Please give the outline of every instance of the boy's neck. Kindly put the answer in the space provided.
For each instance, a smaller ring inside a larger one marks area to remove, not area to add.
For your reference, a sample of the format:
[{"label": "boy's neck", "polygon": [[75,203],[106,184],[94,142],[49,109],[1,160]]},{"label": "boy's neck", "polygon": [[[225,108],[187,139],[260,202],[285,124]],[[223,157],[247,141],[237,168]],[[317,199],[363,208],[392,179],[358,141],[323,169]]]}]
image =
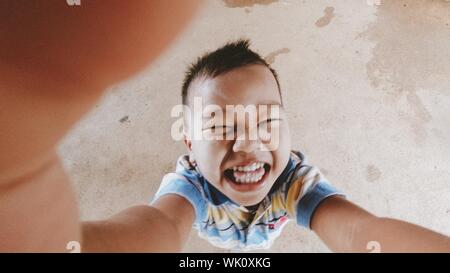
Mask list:
[{"label": "boy's neck", "polygon": [[245,206],[245,208],[246,208],[250,211],[248,212],[252,212],[252,213],[256,211],[258,208],[260,204],[261,203],[257,203],[257,204],[249,206]]}]

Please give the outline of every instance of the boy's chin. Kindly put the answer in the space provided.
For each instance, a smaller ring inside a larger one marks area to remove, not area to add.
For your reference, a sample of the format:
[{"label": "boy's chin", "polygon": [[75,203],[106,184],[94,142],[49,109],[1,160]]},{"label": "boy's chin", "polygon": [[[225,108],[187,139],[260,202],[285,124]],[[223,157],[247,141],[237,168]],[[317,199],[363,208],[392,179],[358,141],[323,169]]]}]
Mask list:
[{"label": "boy's chin", "polygon": [[261,203],[264,198],[263,199],[257,200],[251,200],[237,203],[240,205],[246,207],[250,207],[255,206]]}]

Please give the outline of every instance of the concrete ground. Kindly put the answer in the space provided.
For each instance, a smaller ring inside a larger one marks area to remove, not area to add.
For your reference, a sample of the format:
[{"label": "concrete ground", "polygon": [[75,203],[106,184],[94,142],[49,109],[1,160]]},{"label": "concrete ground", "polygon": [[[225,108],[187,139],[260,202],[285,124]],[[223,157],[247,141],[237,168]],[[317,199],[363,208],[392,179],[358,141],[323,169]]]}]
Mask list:
[{"label": "concrete ground", "polygon": [[[347,193],[350,199],[376,214],[410,221],[450,235],[450,2],[442,0],[385,0],[380,3],[375,0],[330,1],[320,0],[230,0],[226,1],[208,0],[191,25],[164,54],[145,71],[128,81],[113,87],[90,113],[73,129],[60,146],[60,154],[77,190],[83,220],[107,217],[131,205],[148,202],[157,189],[163,175],[173,169],[177,157],[185,151],[184,143],[172,141],[170,130],[175,119],[170,116],[170,109],[180,102],[180,89],[184,70],[188,64],[205,51],[212,50],[230,40],[242,37],[250,38],[254,48],[268,60],[278,72],[292,130],[293,147],[304,152],[311,163],[321,168],[330,181]],[[291,222],[270,250],[276,252],[322,252],[329,251],[313,232],[298,228]],[[198,237],[193,231],[184,251],[223,252]]]}]

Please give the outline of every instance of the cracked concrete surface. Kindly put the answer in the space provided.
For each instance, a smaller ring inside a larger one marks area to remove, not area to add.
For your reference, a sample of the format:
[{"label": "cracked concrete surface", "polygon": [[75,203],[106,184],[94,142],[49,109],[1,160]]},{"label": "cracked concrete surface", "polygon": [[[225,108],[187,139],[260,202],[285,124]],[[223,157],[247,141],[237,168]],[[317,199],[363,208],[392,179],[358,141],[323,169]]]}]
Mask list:
[{"label": "cracked concrete surface", "polygon": [[[73,129],[60,146],[60,154],[77,190],[83,220],[107,217],[130,205],[148,202],[157,189],[163,175],[173,169],[177,157],[185,151],[183,143],[172,141],[170,134],[171,125],[170,108],[181,102],[180,91],[185,66],[206,50],[212,50],[230,40],[242,37],[251,38],[254,48],[272,64],[280,76],[282,90],[292,129],[293,148],[302,150],[313,164],[322,169],[330,181],[347,193],[350,199],[376,214],[410,221],[450,235],[450,3],[442,0],[381,1],[380,5],[370,5],[364,1],[285,0],[281,1],[229,1],[209,0],[185,33],[158,60],[134,78],[113,87],[90,113]],[[292,221],[269,251],[280,252],[322,252],[328,250],[311,231],[297,228]],[[193,231],[184,251],[223,252],[198,237]]]}]

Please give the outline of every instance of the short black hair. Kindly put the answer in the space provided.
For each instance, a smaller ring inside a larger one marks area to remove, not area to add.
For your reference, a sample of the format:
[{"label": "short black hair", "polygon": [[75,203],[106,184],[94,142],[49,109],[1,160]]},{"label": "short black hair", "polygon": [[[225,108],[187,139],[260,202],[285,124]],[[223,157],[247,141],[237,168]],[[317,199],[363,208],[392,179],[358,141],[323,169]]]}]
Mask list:
[{"label": "short black hair", "polygon": [[193,80],[202,76],[213,78],[237,68],[238,68],[248,65],[259,64],[267,67],[273,75],[276,81],[279,93],[281,99],[281,91],[277,73],[259,54],[250,49],[250,41],[247,39],[240,39],[236,41],[227,43],[227,44],[212,52],[209,52],[200,57],[193,63],[189,66],[186,72],[182,87],[182,103],[187,106],[188,102],[188,89]]}]

